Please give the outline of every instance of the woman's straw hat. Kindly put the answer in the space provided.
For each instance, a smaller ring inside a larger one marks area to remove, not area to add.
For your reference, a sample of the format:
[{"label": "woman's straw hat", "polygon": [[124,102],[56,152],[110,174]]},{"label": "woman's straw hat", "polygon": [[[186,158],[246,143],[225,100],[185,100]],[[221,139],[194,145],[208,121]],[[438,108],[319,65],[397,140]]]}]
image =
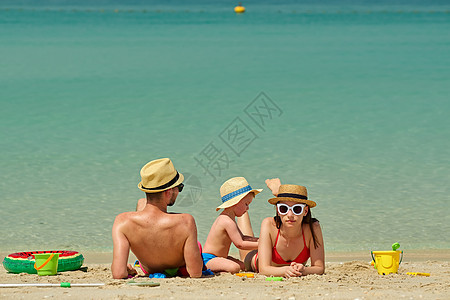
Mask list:
[{"label": "woman's straw hat", "polygon": [[228,180],[220,187],[220,191],[221,197],[223,203],[218,207],[216,208],[216,212],[217,211],[223,208],[227,208],[232,206],[236,204],[247,195],[251,192],[253,192],[255,196],[263,190],[261,189],[252,189],[244,177],[235,177]]},{"label": "woman's straw hat", "polygon": [[269,203],[274,205],[278,202],[283,201],[290,201],[307,204],[310,208],[315,207],[316,203],[312,200],[308,200],[307,195],[307,191],[306,187],[298,185],[281,185],[279,189],[278,194],[276,198],[272,198],[268,200]]},{"label": "woman's straw hat", "polygon": [[184,176],[180,173],[178,173],[173,164],[169,158],[164,158],[160,159],[154,160],[148,163],[141,169],[140,173],[142,181],[138,184],[138,188],[147,193],[155,193],[159,192],[164,191],[177,186],[183,182]]}]

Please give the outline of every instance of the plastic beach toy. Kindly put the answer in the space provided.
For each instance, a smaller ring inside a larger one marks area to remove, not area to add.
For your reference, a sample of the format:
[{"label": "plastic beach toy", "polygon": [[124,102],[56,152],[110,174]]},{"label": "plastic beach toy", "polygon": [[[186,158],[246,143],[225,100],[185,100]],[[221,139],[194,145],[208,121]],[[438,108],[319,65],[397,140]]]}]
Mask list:
[{"label": "plastic beach toy", "polygon": [[126,283],[129,285],[134,286],[146,286],[153,287],[160,286],[160,283],[152,282],[153,281],[145,282],[137,282],[133,280],[130,281]]},{"label": "plastic beach toy", "polygon": [[205,269],[207,270],[203,270],[202,273],[203,276],[209,276],[214,275],[214,271],[213,273],[210,269]]},{"label": "plastic beach toy", "polygon": [[42,283],[35,283],[7,284],[0,284],[0,287],[10,287],[8,288],[17,287],[61,287],[65,288],[76,287],[90,287],[103,286],[106,284],[102,283],[77,283],[61,282],[60,284]]},{"label": "plastic beach toy", "polygon": [[266,277],[265,280],[268,281],[283,281],[283,277]]},{"label": "plastic beach toy", "polygon": [[37,273],[39,276],[43,276],[56,275],[57,273],[58,265],[59,253],[44,253],[40,254],[34,254],[35,260],[34,268],[36,269]]},{"label": "plastic beach toy", "polygon": [[236,273],[235,275],[239,277],[241,277],[254,278],[254,274],[252,273]]},{"label": "plastic beach toy", "polygon": [[399,248],[400,248],[400,244],[397,242],[392,245],[392,250],[395,251]]},{"label": "plastic beach toy", "polygon": [[409,272],[405,273],[408,275],[419,276],[425,276],[429,277],[430,275],[430,273],[414,272]]},{"label": "plastic beach toy", "polygon": [[152,278],[167,278],[167,275],[163,273],[152,273],[147,277]]},{"label": "plastic beach toy", "polygon": [[[35,264],[35,254],[48,254],[55,253],[59,254],[57,272],[61,272],[74,270],[78,270],[82,265],[84,261],[84,257],[81,253],[74,251],[69,251],[57,250],[55,251],[37,251],[19,252],[10,254],[4,258],[3,263],[4,268],[9,272],[14,273],[22,273],[37,274],[37,271],[34,266]],[[38,268],[41,264],[38,263]]]},{"label": "plastic beach toy", "polygon": [[[371,252],[373,260],[375,261],[375,266],[377,270],[380,275],[386,275],[392,273],[397,273],[398,269],[403,257],[403,251],[396,250],[398,251],[373,251]],[[401,258],[399,257],[401,253]]]},{"label": "plastic beach toy", "polygon": [[[392,273],[397,273],[400,264],[403,258],[403,251],[397,250],[401,245],[397,242],[392,245],[392,251],[371,251],[372,261],[375,267],[380,275],[386,275]],[[401,253],[401,258],[400,256]]]}]

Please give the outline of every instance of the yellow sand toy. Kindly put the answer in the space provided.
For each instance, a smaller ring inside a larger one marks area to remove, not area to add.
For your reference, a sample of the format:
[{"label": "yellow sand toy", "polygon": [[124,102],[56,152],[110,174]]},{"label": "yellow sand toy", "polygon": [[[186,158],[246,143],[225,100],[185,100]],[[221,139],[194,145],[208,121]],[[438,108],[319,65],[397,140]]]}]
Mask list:
[{"label": "yellow sand toy", "polygon": [[408,275],[419,276],[425,276],[429,277],[430,275],[430,273],[414,272],[409,272],[405,273]]},{"label": "yellow sand toy", "polygon": [[[386,275],[392,273],[397,273],[400,264],[403,258],[403,251],[397,250],[400,246],[399,243],[394,243],[392,246],[393,251],[371,251],[372,258],[372,262],[374,266],[377,270],[380,275]],[[401,258],[399,257],[401,253]]]},{"label": "yellow sand toy", "polygon": [[235,275],[239,277],[254,278],[254,274],[252,273],[236,273]]}]

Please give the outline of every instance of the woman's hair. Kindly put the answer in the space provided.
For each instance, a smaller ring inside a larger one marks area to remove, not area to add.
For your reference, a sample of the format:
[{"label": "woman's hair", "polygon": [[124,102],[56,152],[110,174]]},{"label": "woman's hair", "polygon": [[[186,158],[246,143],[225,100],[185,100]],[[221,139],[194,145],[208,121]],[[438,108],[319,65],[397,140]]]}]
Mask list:
[{"label": "woman's hair", "polygon": [[[302,221],[302,223],[308,223],[312,234],[314,245],[314,246],[316,249],[319,245],[319,243],[315,234],[313,226],[313,223],[318,222],[319,222],[318,219],[312,217],[310,208],[309,210],[308,208],[308,213],[304,217]],[[281,218],[278,214],[278,211],[276,211],[276,216],[274,216],[274,220],[276,224],[277,229],[280,229],[282,224]]]}]

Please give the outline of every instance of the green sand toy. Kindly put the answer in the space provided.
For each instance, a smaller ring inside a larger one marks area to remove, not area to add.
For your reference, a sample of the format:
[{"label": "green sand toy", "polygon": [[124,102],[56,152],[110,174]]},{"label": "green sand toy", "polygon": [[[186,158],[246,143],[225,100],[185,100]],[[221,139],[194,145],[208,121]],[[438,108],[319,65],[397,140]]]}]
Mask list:
[{"label": "green sand toy", "polygon": [[265,280],[268,281],[283,281],[283,277],[266,277]]},{"label": "green sand toy", "polygon": [[146,286],[153,287],[160,286],[160,283],[152,282],[153,281],[141,282],[137,282],[133,280],[130,281],[126,283],[131,286]]},{"label": "green sand toy", "polygon": [[400,248],[400,244],[397,242],[393,244],[392,245],[392,250],[395,251],[399,248]]}]

